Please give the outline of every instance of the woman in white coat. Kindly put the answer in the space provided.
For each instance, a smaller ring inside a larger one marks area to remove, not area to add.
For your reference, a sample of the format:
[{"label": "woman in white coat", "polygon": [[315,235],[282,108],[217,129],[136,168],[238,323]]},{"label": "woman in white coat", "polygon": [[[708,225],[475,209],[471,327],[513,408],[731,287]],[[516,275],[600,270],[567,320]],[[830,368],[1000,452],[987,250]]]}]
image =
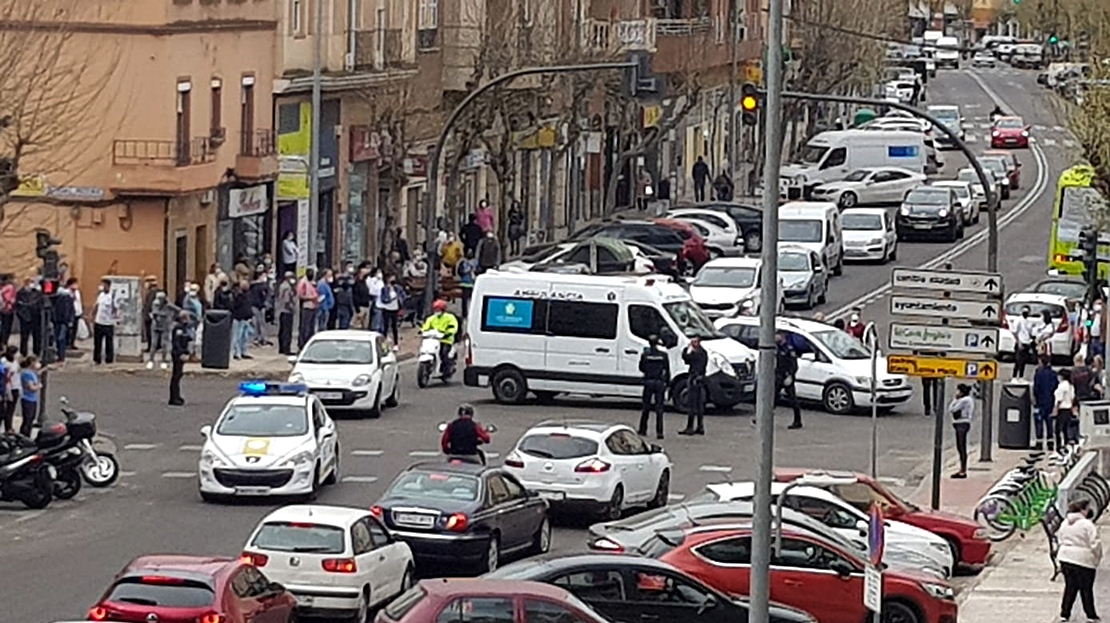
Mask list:
[{"label": "woman in white coat", "polygon": [[1077,595],[1081,598],[1084,611],[1089,623],[1094,623],[1099,621],[1094,602],[1093,588],[1097,569],[1102,557],[1102,547],[1098,528],[1090,519],[1091,512],[1087,500],[1070,503],[1066,518],[1057,532],[1059,547],[1057,557],[1065,582],[1065,586],[1061,606],[1061,623],[1067,623],[1071,618],[1071,612]]}]

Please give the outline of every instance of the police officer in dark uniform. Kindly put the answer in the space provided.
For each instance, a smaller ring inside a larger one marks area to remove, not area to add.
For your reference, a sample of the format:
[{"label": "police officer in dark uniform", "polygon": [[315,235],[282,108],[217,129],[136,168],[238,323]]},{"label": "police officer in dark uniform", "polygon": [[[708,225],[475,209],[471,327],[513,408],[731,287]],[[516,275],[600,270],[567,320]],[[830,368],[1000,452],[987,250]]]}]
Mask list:
[{"label": "police officer in dark uniform", "polygon": [[663,420],[665,391],[670,379],[669,356],[665,351],[659,349],[659,338],[655,335],[650,335],[648,340],[649,346],[643,350],[639,362],[639,369],[643,375],[643,382],[642,409],[638,432],[642,436],[647,435],[648,420],[650,411],[654,408],[656,415],[656,435],[658,439],[664,439],[664,427]]},{"label": "police officer in dark uniform", "polygon": [[448,456],[468,457],[478,459],[484,464],[485,460],[478,446],[483,443],[490,443],[491,439],[489,432],[479,423],[473,420],[474,410],[470,404],[461,404],[458,410],[458,416],[444,430],[441,439],[441,450]]},{"label": "police officer in dark uniform", "polygon": [[702,346],[699,338],[692,338],[689,345],[682,355],[684,361],[688,366],[688,375],[687,379],[688,391],[688,419],[686,427],[678,434],[683,435],[704,435],[703,419],[706,400],[706,373],[708,361],[708,354]]},{"label": "police officer in dark uniform", "polygon": [[182,311],[178,315],[171,331],[171,351],[172,367],[169,391],[169,406],[183,406],[185,402],[181,395],[180,383],[183,376],[184,365],[189,356],[192,339],[189,328],[190,312]]},{"label": "police officer in dark uniform", "polygon": [[783,332],[776,332],[776,344],[775,391],[776,398],[782,395],[793,410],[793,420],[788,429],[798,429],[802,428],[801,414],[796,394],[795,383],[798,366],[797,360],[798,355],[793,345]]}]

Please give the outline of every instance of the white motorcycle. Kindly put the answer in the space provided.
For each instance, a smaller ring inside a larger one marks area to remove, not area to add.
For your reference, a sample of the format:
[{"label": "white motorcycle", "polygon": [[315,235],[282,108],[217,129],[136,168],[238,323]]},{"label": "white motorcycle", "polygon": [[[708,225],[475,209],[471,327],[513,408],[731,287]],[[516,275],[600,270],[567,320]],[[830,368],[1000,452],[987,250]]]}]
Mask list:
[{"label": "white motorcycle", "polygon": [[421,388],[427,387],[433,377],[441,378],[445,383],[449,382],[455,371],[456,350],[455,345],[451,346],[448,356],[447,361],[440,365],[440,344],[444,334],[435,330],[428,330],[421,333],[423,340],[419,349],[418,358],[417,385]]}]

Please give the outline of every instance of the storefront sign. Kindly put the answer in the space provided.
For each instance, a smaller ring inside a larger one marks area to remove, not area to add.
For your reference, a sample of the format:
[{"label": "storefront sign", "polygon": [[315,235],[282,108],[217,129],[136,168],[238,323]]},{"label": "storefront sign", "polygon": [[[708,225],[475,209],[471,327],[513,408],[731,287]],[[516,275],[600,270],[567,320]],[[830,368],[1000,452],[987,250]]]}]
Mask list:
[{"label": "storefront sign", "polygon": [[261,214],[265,213],[269,207],[266,185],[258,185],[250,187],[233,189],[229,190],[228,214],[230,218],[236,218]]},{"label": "storefront sign", "polygon": [[37,175],[22,176],[18,188],[10,194],[14,197],[41,197],[45,195],[47,186],[45,176]]},{"label": "storefront sign", "polygon": [[307,199],[310,195],[307,156],[279,156],[279,171],[277,196],[279,200],[292,200]]},{"label": "storefront sign", "polygon": [[297,200],[297,232],[296,236],[297,244],[297,264],[296,273],[299,278],[304,275],[308,266],[310,229],[310,201],[306,199]]},{"label": "storefront sign", "polygon": [[380,147],[381,141],[377,132],[373,131],[368,126],[352,126],[350,129],[350,151],[349,160],[353,163],[368,161],[380,158]]},{"label": "storefront sign", "polygon": [[64,187],[48,187],[46,194],[50,198],[64,201],[81,202],[92,202],[104,200],[105,193],[104,189],[95,187],[80,187],[66,186]]},{"label": "storefront sign", "polygon": [[411,155],[403,161],[403,169],[406,175],[411,178],[423,178],[428,176],[428,156],[424,155]]}]

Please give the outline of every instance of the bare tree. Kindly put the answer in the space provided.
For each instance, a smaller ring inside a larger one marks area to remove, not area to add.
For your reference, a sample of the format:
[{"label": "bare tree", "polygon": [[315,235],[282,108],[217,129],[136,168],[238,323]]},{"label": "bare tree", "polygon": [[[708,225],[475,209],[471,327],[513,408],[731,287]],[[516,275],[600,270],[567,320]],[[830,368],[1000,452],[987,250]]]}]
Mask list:
[{"label": "bare tree", "polygon": [[[89,111],[106,110],[109,104],[102,100],[119,57],[110,40],[90,51],[88,37],[75,32],[71,25],[88,7],[75,0],[0,0],[0,94],[0,214],[23,179],[31,175],[72,179],[97,164],[98,158],[89,158],[83,147],[90,139]],[[114,104],[113,112],[118,114],[128,103],[122,100]],[[112,130],[97,125],[96,132]],[[0,227],[7,225],[0,219]]]}]

